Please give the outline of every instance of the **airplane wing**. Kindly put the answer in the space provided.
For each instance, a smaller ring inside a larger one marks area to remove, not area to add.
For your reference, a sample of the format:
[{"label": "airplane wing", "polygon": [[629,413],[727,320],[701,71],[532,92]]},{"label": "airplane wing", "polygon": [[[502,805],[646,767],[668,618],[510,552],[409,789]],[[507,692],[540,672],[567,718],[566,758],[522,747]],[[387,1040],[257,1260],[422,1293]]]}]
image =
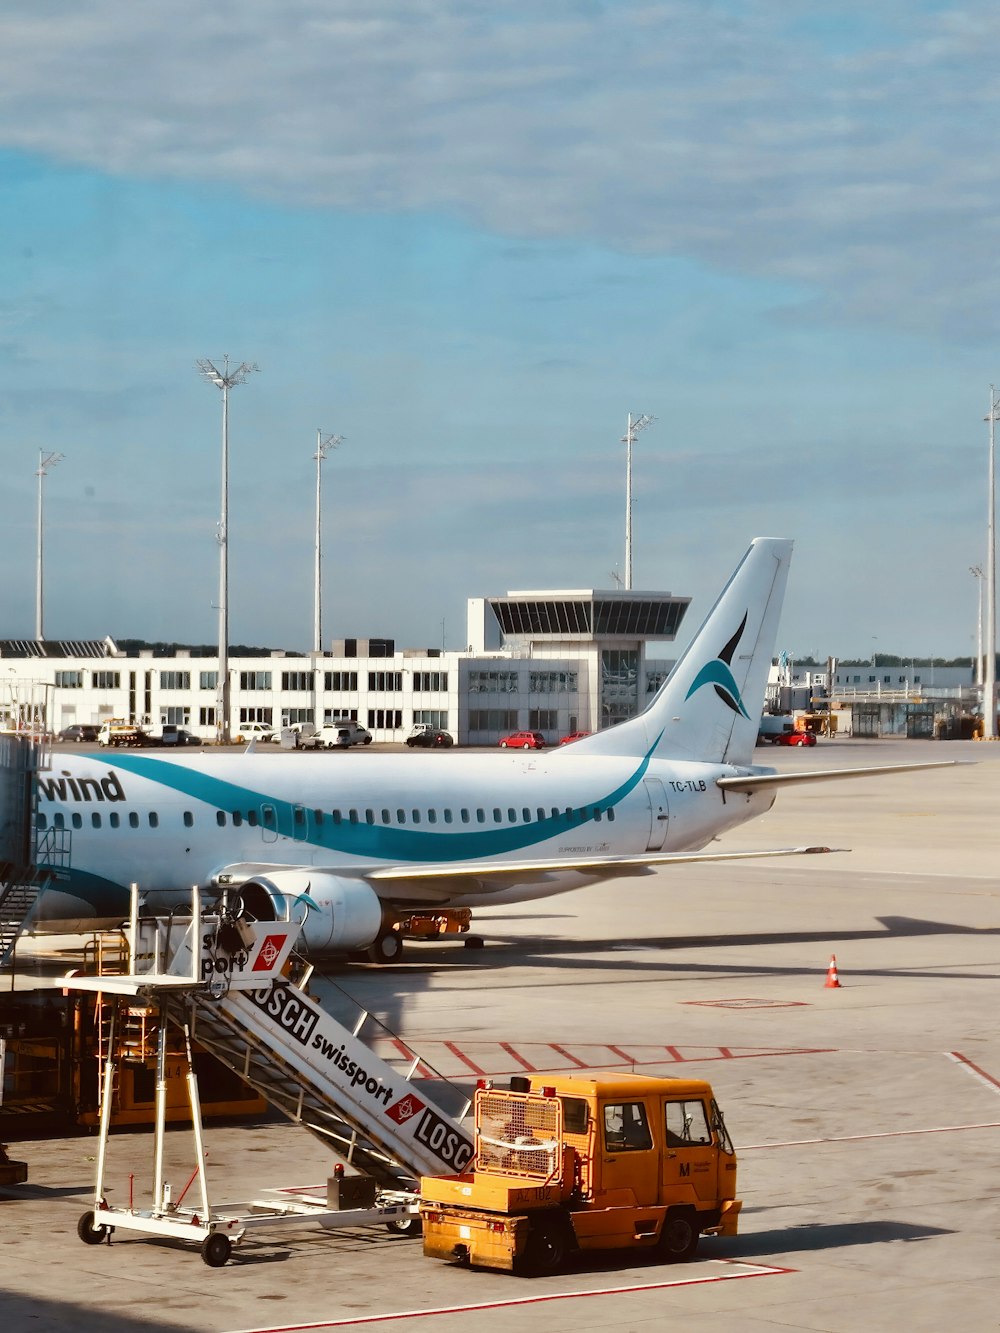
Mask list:
[{"label": "airplane wing", "polygon": [[374,885],[398,886],[432,880],[440,886],[451,880],[457,885],[474,879],[508,887],[522,879],[538,883],[546,874],[575,872],[599,879],[643,873],[660,866],[804,855],[825,854],[848,849],[819,846],[803,846],[777,849],[725,852],[655,853],[615,856],[602,856],[526,861],[449,863],[391,866],[367,871],[363,877]]},{"label": "airplane wing", "polygon": [[771,771],[717,778],[717,786],[724,791],[752,791],[770,787],[779,787],[799,783],[863,777],[927,769],[957,766],[975,761],[951,760],[829,770],[811,770],[800,772],[786,772],[778,773]]}]

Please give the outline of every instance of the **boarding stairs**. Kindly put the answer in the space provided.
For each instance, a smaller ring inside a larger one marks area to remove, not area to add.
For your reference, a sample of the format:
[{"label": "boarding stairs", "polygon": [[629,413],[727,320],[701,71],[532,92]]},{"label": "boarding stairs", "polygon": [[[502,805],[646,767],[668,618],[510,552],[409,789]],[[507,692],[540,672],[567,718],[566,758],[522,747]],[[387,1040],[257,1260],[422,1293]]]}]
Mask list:
[{"label": "boarding stairs", "polygon": [[[318,1137],[355,1172],[374,1178],[380,1190],[416,1190],[420,1176],[459,1172],[473,1155],[470,1133],[461,1125],[470,1107],[462,1091],[438,1076],[401,1041],[360,1008],[353,1022],[335,1017],[308,992],[308,974],[297,985],[287,976],[300,926],[292,922],[262,923],[196,914],[193,918],[132,919],[132,971],[127,975],[68,979],[70,986],[142,998],[156,1007],[290,1119]],[[371,1037],[378,1036],[379,1053],[373,1047]]]},{"label": "boarding stairs", "polygon": [[32,913],[38,898],[50,876],[49,870],[39,868],[33,835],[34,775],[43,759],[42,747],[29,736],[3,735],[0,739],[0,968],[8,964],[16,944]]}]

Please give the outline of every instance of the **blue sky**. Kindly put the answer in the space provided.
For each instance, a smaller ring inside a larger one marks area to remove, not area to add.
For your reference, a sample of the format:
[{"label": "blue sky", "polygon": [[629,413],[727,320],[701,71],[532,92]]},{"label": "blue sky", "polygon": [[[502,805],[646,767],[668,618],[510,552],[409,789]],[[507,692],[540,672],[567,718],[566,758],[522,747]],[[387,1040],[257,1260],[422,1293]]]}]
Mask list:
[{"label": "blue sky", "polygon": [[609,587],[623,567],[625,414],[652,413],[634,454],[634,585],[693,595],[692,631],[753,535],[794,536],[797,546],[779,644],[792,654],[963,654],[974,651],[978,586],[968,567],[984,562],[988,384],[1000,379],[996,43],[1000,12],[986,3],[813,4],[813,0],[550,0],[542,7],[517,0],[246,0],[236,3],[10,0],[0,43],[0,449],[6,486],[0,638],[34,634],[37,451],[66,455],[45,481],[46,635],[216,641],[221,400],[195,371],[198,358],[258,362],[261,371],[231,394],[231,640],[302,649],[311,646],[316,429],[346,437],[324,466],[324,637],[393,635],[401,646],[464,646],[466,597],[534,587]]}]

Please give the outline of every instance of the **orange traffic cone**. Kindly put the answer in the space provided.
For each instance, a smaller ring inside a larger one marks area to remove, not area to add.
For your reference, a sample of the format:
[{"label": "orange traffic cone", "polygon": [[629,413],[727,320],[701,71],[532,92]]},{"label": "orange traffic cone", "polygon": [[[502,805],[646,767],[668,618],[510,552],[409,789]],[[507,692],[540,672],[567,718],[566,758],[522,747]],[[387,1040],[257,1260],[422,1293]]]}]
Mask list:
[{"label": "orange traffic cone", "polygon": [[831,955],[827,976],[825,983],[825,988],[840,988],[836,959],[835,955]]}]

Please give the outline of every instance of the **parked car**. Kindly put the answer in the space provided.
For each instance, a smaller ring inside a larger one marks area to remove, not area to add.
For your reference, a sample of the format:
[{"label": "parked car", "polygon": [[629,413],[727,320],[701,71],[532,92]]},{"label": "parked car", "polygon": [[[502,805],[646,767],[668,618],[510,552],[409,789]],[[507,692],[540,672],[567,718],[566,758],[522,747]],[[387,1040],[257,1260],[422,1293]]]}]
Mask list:
[{"label": "parked car", "polygon": [[404,743],[409,747],[447,748],[453,746],[454,740],[450,733],[445,730],[424,724],[417,724]]},{"label": "parked car", "polygon": [[591,733],[588,731],[577,731],[560,738],[559,745],[569,744],[589,736]]},{"label": "parked car", "polygon": [[234,730],[235,739],[239,742],[248,742],[254,739],[265,742],[280,738],[280,732],[270,724],[255,722],[240,723],[238,728]]},{"label": "parked car", "polygon": [[58,736],[59,741],[76,742],[97,742],[101,728],[96,724],[73,724],[59,731]]},{"label": "parked car", "polygon": [[813,733],[806,731],[789,731],[769,738],[773,744],[791,746],[816,746],[817,738]]},{"label": "parked car", "polygon": [[361,744],[367,745],[372,743],[371,733],[357,722],[348,718],[326,724],[311,736],[302,741],[303,747],[328,749],[345,748]]},{"label": "parked car", "polygon": [[545,747],[546,742],[542,734],[536,731],[517,731],[499,739],[499,748],[541,749]]}]

